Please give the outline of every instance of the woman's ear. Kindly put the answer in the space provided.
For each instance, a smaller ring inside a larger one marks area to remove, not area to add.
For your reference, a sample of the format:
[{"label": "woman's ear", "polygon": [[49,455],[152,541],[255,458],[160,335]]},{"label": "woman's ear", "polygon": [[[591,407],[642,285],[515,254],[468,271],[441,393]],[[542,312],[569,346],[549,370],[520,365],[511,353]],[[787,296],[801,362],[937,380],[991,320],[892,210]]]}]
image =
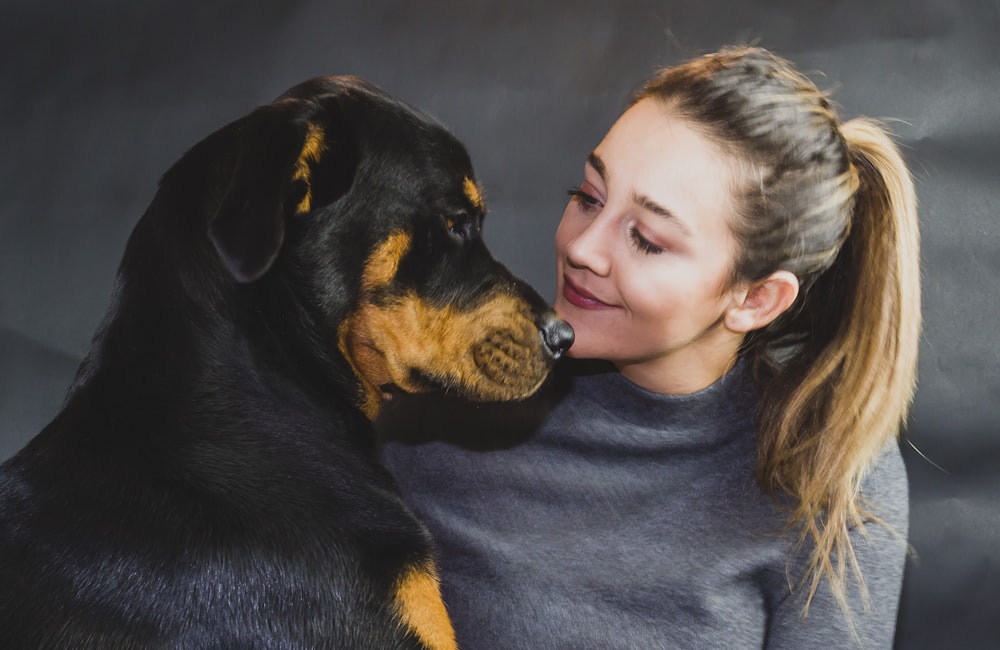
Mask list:
[{"label": "woman's ear", "polygon": [[731,331],[744,334],[764,327],[772,322],[792,305],[798,295],[799,285],[797,277],[791,272],[779,270],[765,278],[751,283],[737,294],[733,305],[724,314],[724,325]]}]

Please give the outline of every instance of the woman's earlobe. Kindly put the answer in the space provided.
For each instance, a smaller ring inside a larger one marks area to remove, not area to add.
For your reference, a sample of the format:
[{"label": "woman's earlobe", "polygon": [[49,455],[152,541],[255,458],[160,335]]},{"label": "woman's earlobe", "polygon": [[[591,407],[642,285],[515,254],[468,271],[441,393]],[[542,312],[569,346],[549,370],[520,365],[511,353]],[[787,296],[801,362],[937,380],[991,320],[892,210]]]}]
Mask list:
[{"label": "woman's earlobe", "polygon": [[724,322],[727,329],[741,334],[765,327],[788,309],[794,302],[799,292],[799,283],[797,277],[791,272],[779,270],[762,280],[751,283],[737,303],[725,313]]}]

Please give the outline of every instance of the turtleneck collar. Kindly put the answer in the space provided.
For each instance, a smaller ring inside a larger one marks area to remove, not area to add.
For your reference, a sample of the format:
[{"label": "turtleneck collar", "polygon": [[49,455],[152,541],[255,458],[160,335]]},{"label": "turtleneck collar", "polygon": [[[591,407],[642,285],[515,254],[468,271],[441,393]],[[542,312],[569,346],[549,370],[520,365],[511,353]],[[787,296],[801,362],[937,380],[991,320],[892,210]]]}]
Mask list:
[{"label": "turtleneck collar", "polygon": [[[747,362],[741,358],[726,374],[708,387],[691,394],[673,395],[652,392],[630,381],[610,365],[569,362],[574,384],[571,408],[577,415],[609,423],[617,421],[635,434],[644,429],[645,434],[630,437],[636,442],[652,443],[663,444],[686,446],[716,446],[737,435],[744,436],[748,430],[755,430],[754,423],[759,398]],[[595,435],[604,436],[609,433],[593,431]]]}]

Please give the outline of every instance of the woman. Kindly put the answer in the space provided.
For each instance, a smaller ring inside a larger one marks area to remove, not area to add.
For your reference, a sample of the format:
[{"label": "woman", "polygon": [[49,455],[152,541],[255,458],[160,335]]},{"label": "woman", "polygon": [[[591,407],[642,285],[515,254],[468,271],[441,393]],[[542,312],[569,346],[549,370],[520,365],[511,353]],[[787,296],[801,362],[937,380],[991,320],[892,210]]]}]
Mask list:
[{"label": "woman", "polygon": [[[481,407],[463,420],[451,404],[442,417],[426,415],[423,444],[386,443],[386,461],[438,542],[444,592],[462,648],[730,648],[891,647],[901,584],[908,524],[906,475],[894,438],[912,399],[920,322],[918,236],[913,184],[897,149],[879,126],[863,119],[841,123],[825,96],[788,63],[763,49],[729,49],[663,71],[646,85],[587,160],[582,184],[574,190],[557,232],[557,312],[574,326],[576,341],[550,390],[521,409]],[[506,435],[483,436],[490,423]]]}]

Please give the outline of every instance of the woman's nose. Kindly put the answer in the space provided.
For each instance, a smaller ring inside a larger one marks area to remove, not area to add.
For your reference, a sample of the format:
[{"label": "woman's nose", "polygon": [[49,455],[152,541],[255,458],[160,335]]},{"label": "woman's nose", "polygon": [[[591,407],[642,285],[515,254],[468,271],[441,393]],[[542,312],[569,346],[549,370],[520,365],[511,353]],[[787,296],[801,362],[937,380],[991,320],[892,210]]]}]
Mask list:
[{"label": "woman's nose", "polygon": [[599,276],[605,276],[609,274],[611,267],[611,244],[607,221],[599,216],[588,223],[569,243],[566,251],[568,264],[574,267],[587,269]]}]

